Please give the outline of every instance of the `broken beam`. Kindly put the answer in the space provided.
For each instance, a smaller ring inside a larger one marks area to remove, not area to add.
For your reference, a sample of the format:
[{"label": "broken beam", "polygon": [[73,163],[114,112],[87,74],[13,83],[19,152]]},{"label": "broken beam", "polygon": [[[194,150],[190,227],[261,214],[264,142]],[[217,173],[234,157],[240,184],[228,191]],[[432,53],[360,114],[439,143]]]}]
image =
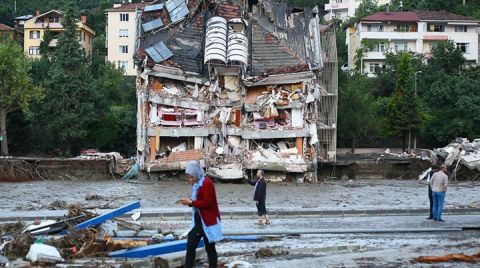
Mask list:
[{"label": "broken beam", "polygon": [[76,225],[74,229],[79,230],[86,229],[90,227],[96,226],[108,220],[124,214],[130,211],[135,209],[140,208],[140,201],[136,201],[131,203],[107,213],[96,217]]},{"label": "broken beam", "polygon": [[[187,250],[187,240],[186,239],[182,240],[157,244],[125,250],[122,250],[111,252],[107,255],[110,257],[115,257],[138,258],[142,258],[150,256],[154,256],[183,251]],[[197,248],[204,247],[204,243],[203,239],[198,243]]]}]

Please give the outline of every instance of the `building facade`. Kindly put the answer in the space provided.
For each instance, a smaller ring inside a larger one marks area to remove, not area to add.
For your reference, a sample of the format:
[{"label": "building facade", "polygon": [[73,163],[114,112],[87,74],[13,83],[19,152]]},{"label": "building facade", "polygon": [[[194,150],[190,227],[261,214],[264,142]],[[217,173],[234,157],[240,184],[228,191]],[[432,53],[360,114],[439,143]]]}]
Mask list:
[{"label": "building facade", "polygon": [[[324,9],[327,14],[323,16],[325,20],[328,21],[332,20],[334,18],[345,20],[349,18],[354,16],[356,10],[359,6],[362,0],[329,0],[329,3],[325,5]],[[390,3],[390,0],[378,0],[376,5],[384,5]]]},{"label": "building facade", "polygon": [[137,25],[138,16],[143,8],[143,7],[149,3],[143,2],[134,4],[130,3],[126,4],[114,4],[113,8],[107,10],[107,25],[106,34],[107,60],[113,63],[118,67],[124,69],[126,75],[132,76],[136,75],[136,69],[134,61],[135,44],[138,30]]},{"label": "building facade", "polygon": [[[318,11],[306,9],[301,11],[286,3],[274,0],[265,0],[251,6],[227,1],[177,1],[171,0],[164,3],[145,7],[140,24],[140,45],[138,51],[139,73],[137,77],[137,98],[138,102],[137,123],[137,160],[142,170],[150,174],[183,169],[189,160],[199,160],[210,176],[222,179],[240,179],[258,169],[262,169],[269,173],[269,178],[284,179],[289,173],[299,181],[316,181],[317,162],[334,162],[336,155],[336,111],[337,107],[336,66],[336,50],[322,50],[321,40],[335,46],[335,38],[321,38]],[[244,10],[251,10],[250,16],[246,16]],[[329,69],[323,66],[328,63]]]},{"label": "building facade", "polygon": [[[30,19],[26,20],[23,25],[24,31],[24,50],[26,55],[32,58],[40,58],[40,44],[42,41],[46,30],[49,29],[53,38],[49,44],[50,49],[54,50],[57,45],[59,34],[64,31],[63,25],[61,24],[63,16],[62,11],[52,10],[42,14],[38,14]],[[93,47],[93,40],[95,33],[86,23],[86,16],[82,16],[80,20],[77,23],[77,29],[79,38],[79,42],[86,56],[89,57],[92,55]]]},{"label": "building facade", "polygon": [[347,32],[348,56],[348,65],[352,70],[354,67],[354,59],[361,47],[365,48],[361,62],[360,70],[370,76],[374,76],[379,69],[383,67],[385,60],[385,53],[389,51],[398,52],[408,51],[423,54],[427,60],[431,50],[438,42],[450,40],[461,50],[468,64],[475,65],[479,63],[478,47],[479,39],[479,21],[467,17],[446,12],[447,11],[418,11],[416,12],[379,12],[361,19],[356,28],[349,28]]},{"label": "building facade", "polygon": [[15,31],[14,28],[11,27],[4,24],[0,23],[0,43],[5,41],[9,39],[12,40],[14,40],[15,35]]}]

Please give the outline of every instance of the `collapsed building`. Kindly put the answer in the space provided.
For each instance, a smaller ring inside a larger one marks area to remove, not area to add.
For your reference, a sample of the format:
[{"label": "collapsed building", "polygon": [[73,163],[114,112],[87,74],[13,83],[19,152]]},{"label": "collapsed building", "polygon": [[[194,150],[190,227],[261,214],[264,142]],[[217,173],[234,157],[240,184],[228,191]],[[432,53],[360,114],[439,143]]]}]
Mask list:
[{"label": "collapsed building", "polygon": [[[315,182],[318,162],[334,162],[336,153],[337,65],[334,35],[321,34],[317,9],[300,9],[276,0],[262,0],[255,4],[245,1],[170,0],[164,3],[154,2],[139,13],[136,49],[136,60],[138,65],[137,86],[138,111],[137,116],[137,160],[141,169],[149,173],[182,170],[188,161],[197,160],[204,166],[210,176],[223,179],[241,179],[247,171],[262,169],[281,174],[292,173],[300,180]],[[322,49],[321,40],[329,47]]]}]

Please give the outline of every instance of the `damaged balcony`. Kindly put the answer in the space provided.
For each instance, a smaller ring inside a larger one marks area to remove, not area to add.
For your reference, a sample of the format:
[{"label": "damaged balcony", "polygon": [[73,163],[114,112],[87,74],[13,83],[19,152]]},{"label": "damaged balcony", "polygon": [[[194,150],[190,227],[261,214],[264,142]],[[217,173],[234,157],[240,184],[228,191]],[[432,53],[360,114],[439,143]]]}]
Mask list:
[{"label": "damaged balcony", "polygon": [[248,149],[246,154],[245,165],[245,169],[260,169],[293,173],[303,173],[314,170],[315,166],[315,152],[314,148],[308,145],[305,138],[296,138],[294,139],[278,139],[265,141],[261,140],[252,140],[247,142]]}]

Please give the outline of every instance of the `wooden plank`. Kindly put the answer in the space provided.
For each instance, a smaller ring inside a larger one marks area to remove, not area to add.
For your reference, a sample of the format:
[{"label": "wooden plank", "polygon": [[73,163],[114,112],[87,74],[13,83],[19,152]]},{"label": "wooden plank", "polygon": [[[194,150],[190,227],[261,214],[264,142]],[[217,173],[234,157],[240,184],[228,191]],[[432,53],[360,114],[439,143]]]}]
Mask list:
[{"label": "wooden plank", "polygon": [[149,147],[150,161],[154,161],[156,156],[156,141],[155,136],[151,136],[150,138],[149,136]]},{"label": "wooden plank", "polygon": [[[107,255],[110,257],[138,258],[142,258],[150,256],[155,256],[177,252],[181,251],[185,251],[187,248],[187,240],[181,240],[163,243],[130,249],[111,252]],[[204,242],[202,238],[198,244],[197,248],[204,247]]]},{"label": "wooden plank", "polygon": [[74,229],[80,230],[95,226],[100,224],[110,219],[117,217],[135,209],[140,208],[140,201],[136,201],[129,204],[123,206],[119,208],[107,213],[96,217],[76,225]]},{"label": "wooden plank", "polygon": [[296,140],[296,144],[298,155],[303,155],[303,138],[299,137],[297,137]]}]

